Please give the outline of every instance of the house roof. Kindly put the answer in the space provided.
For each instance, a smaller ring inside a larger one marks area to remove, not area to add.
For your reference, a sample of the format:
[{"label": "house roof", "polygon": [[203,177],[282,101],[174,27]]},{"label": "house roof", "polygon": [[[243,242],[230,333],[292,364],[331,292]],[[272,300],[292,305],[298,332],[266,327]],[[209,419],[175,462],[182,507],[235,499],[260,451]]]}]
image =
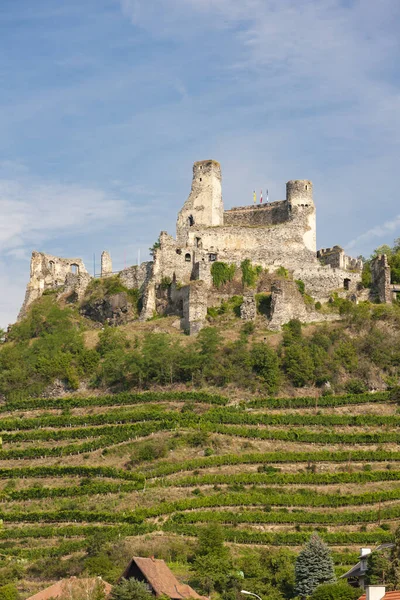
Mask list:
[{"label": "house roof", "polygon": [[51,598],[55,598],[59,597],[72,589],[79,590],[82,588],[91,590],[99,582],[103,583],[106,596],[110,594],[112,587],[109,583],[106,582],[99,577],[87,578],[81,578],[71,577],[69,578],[63,579],[50,586],[28,598],[27,600],[48,600]]},{"label": "house roof", "polygon": [[341,578],[343,578],[360,577],[362,573],[364,576],[366,572],[366,570],[362,571],[361,568],[361,562],[359,562],[348,571],[341,576]]},{"label": "house roof", "polygon": [[[400,591],[390,591],[386,592],[382,599],[383,600],[400,600]],[[366,594],[364,594],[358,599],[361,600],[366,600]]]},{"label": "house roof", "polygon": [[152,588],[157,596],[165,594],[172,599],[187,599],[204,600],[204,597],[199,595],[188,585],[180,583],[176,578],[163,560],[151,558],[133,557],[121,577],[128,575],[132,563],[135,563],[142,573],[145,578]]}]

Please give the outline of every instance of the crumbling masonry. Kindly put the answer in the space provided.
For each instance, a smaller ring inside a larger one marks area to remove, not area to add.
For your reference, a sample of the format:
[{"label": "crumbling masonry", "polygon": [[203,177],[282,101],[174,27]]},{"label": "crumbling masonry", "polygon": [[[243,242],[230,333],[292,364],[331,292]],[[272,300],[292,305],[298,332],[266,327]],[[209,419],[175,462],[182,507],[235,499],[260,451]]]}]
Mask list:
[{"label": "crumbling masonry", "polygon": [[[313,187],[310,180],[289,181],[286,185],[286,199],[271,203],[240,207],[224,210],[221,187],[221,167],[214,159],[194,163],[191,191],[178,216],[175,238],[164,231],[159,236],[160,245],[154,252],[153,260],[120,271],[120,278],[126,287],[141,289],[143,307],[139,319],[146,320],[156,313],[175,314],[181,318],[182,328],[194,334],[204,325],[208,308],[223,299],[213,285],[210,267],[218,260],[239,267],[246,258],[254,265],[259,265],[273,275],[281,266],[289,271],[293,280],[303,280],[307,293],[316,301],[327,302],[334,292],[354,297],[360,284],[362,261],[345,256],[344,250],[337,246],[316,252],[316,212],[313,200]],[[81,298],[91,278],[80,259],[62,259],[35,252],[32,256],[31,275],[21,316],[32,301],[41,296],[46,289],[61,287],[74,290],[78,298]],[[272,294],[270,327],[276,329],[295,315],[305,321],[319,319],[314,310],[307,310],[294,283],[277,279],[266,291]],[[102,252],[101,275],[106,277],[112,274],[111,258],[107,252]],[[246,297],[250,318],[254,318],[251,299]]]}]

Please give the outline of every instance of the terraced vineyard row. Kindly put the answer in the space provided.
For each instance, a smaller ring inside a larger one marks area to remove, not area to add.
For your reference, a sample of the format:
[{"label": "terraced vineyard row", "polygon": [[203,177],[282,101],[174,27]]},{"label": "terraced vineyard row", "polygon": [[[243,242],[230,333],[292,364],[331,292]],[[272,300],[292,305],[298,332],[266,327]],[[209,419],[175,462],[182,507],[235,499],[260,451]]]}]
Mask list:
[{"label": "terraced vineyard row", "polygon": [[[0,453],[0,517],[3,521],[1,561],[10,556],[35,557],[45,539],[52,542],[42,550],[50,556],[64,556],[82,550],[87,537],[100,529],[111,537],[122,536],[162,535],[196,536],[207,523],[221,523],[226,541],[239,544],[301,545],[316,527],[323,538],[335,548],[337,562],[350,565],[358,546],[390,541],[400,518],[400,438],[397,408],[386,393],[312,399],[264,399],[232,406],[227,397],[202,393],[145,393],[86,398],[38,399],[5,404],[0,408],[4,416],[0,421],[3,443]],[[363,414],[351,414],[351,406],[362,406]]]}]

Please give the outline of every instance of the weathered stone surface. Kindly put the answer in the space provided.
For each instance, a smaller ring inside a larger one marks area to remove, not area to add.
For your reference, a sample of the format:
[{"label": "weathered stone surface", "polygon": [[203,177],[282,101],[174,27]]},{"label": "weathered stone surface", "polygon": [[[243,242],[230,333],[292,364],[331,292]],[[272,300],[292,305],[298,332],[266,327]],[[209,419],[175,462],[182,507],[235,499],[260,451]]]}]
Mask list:
[{"label": "weathered stone surface", "polygon": [[345,270],[353,270],[361,273],[363,267],[363,263],[361,259],[353,258],[346,255],[344,251],[340,246],[337,245],[332,248],[320,249],[317,253],[317,257],[323,265],[329,265],[333,268],[337,268]]},{"label": "weathered stone surface", "polygon": [[91,279],[82,260],[77,258],[67,259],[57,257],[43,253],[34,251],[32,254],[30,268],[30,280],[28,284],[24,302],[17,319],[21,319],[26,314],[26,310],[33,301],[41,297],[44,291],[51,289],[70,293],[75,292],[78,300],[82,299],[86,289]]},{"label": "weathered stone surface", "polygon": [[103,251],[101,255],[101,277],[107,277],[111,275],[112,275],[112,262],[110,254],[106,251]]},{"label": "weathered stone surface", "polygon": [[265,226],[274,225],[287,222],[289,218],[289,214],[288,203],[285,201],[278,201],[270,203],[258,204],[252,206],[236,207],[224,212],[224,226]]},{"label": "weathered stone surface", "polygon": [[81,312],[83,315],[95,321],[112,325],[119,325],[124,323],[133,316],[132,307],[125,292],[121,292],[107,297],[94,300],[87,303],[82,307]]},{"label": "weathered stone surface", "polygon": [[242,320],[247,321],[253,321],[256,319],[257,311],[256,302],[254,293],[248,293],[243,296],[243,302],[240,308],[240,316]]},{"label": "weathered stone surface", "polygon": [[392,303],[391,274],[391,272],[386,255],[383,254],[376,257],[371,263],[372,285],[372,291],[382,303]]},{"label": "weathered stone surface", "polygon": [[267,327],[272,330],[280,330],[282,325],[288,322],[292,319],[297,319],[304,323],[319,321],[325,321],[337,320],[338,315],[322,315],[313,309],[308,309],[305,304],[303,297],[299,291],[295,282],[288,280],[279,280],[274,283],[272,287],[271,312],[271,318]]},{"label": "weathered stone surface", "polygon": [[120,279],[123,284],[129,289],[142,289],[148,282],[152,275],[153,263],[152,261],[147,261],[139,265],[135,265],[122,270],[119,274]]}]

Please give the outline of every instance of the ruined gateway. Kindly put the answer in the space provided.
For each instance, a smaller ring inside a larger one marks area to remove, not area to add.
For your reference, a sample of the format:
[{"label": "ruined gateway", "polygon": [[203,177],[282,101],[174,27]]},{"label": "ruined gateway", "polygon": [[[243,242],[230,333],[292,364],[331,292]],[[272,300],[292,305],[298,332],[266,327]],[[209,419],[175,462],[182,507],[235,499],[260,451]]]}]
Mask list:
[{"label": "ruined gateway", "polygon": [[[255,292],[272,293],[269,328],[276,329],[293,317],[305,322],[316,321],[328,318],[306,305],[294,280],[304,281],[305,291],[316,301],[327,302],[334,292],[356,300],[360,288],[362,261],[347,257],[340,246],[316,251],[316,211],[313,199],[313,186],[309,180],[297,180],[286,183],[286,200],[223,210],[220,164],[212,159],[194,163],[191,191],[177,218],[176,239],[162,231],[159,237],[159,247],[154,250],[153,260],[121,270],[119,276],[125,287],[140,289],[142,298],[141,320],[149,319],[156,313],[180,316],[182,328],[192,335],[204,325],[208,307],[215,306],[233,294],[230,287],[215,289],[210,268],[216,262],[235,264],[238,271],[244,259],[249,259],[253,265],[260,265],[269,275],[254,290],[250,289],[238,291],[244,298],[241,317],[245,319],[255,319]],[[33,251],[31,263],[30,279],[19,318],[23,317],[28,306],[50,288],[71,294],[79,302],[92,278],[79,258],[65,259]],[[102,252],[101,277],[109,277],[112,273],[111,258],[107,252]],[[273,276],[282,266],[290,272],[289,278]]]}]

